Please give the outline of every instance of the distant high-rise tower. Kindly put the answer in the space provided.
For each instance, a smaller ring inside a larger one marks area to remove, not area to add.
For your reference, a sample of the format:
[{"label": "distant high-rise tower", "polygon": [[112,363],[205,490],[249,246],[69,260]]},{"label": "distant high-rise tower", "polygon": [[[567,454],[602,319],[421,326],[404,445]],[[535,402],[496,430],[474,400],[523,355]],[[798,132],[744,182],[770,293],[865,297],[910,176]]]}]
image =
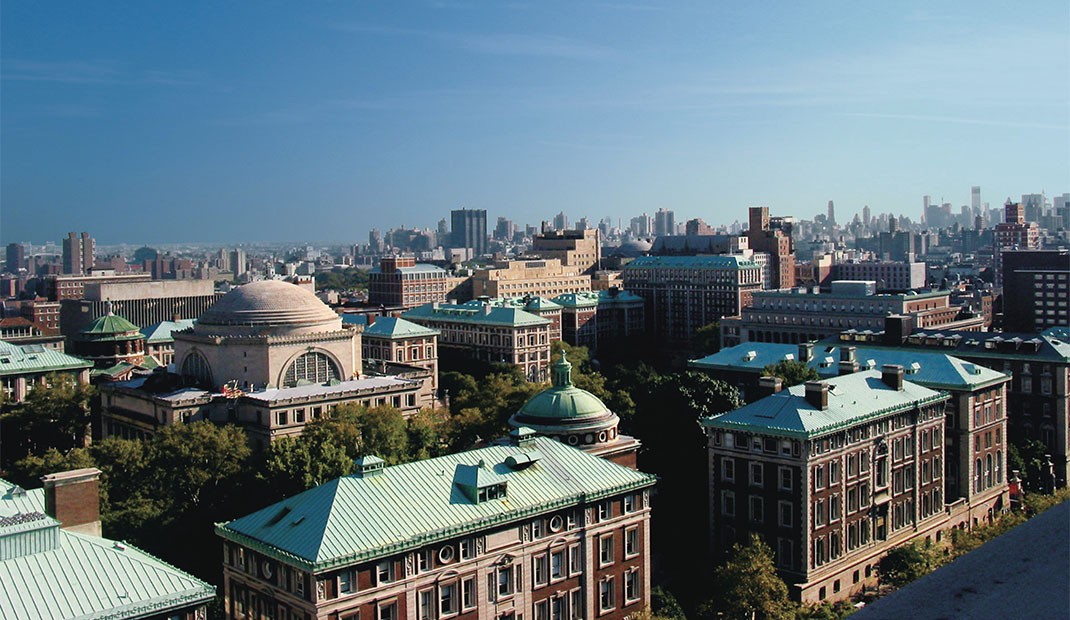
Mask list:
[{"label": "distant high-rise tower", "polygon": [[833,200],[829,200],[827,208],[827,219],[828,225],[831,229],[836,226],[836,222],[834,208],[834,204]]},{"label": "distant high-rise tower", "polygon": [[24,248],[21,244],[15,243],[10,243],[6,249],[6,270],[11,273],[17,273],[23,264],[24,258]]},{"label": "distant high-rise tower", "polygon": [[95,240],[86,232],[78,234],[71,231],[63,241],[63,274],[85,275],[94,266],[95,248]]},{"label": "distant high-rise tower", "polygon": [[456,248],[471,248],[476,256],[486,254],[488,249],[487,238],[487,210],[475,209],[461,209],[451,211],[451,247]]},{"label": "distant high-rise tower", "polygon": [[238,247],[237,249],[230,251],[228,257],[228,269],[234,276],[236,278],[243,274],[247,271],[247,260],[245,251]]},{"label": "distant high-rise tower", "polygon": [[569,221],[567,215],[562,211],[553,218],[552,224],[554,229],[560,231],[567,230],[569,226]]},{"label": "distant high-rise tower", "polygon": [[1046,200],[1043,194],[1023,194],[1021,203],[1024,210],[1024,217],[1026,222],[1039,222],[1043,214],[1044,204]]},{"label": "distant high-rise tower", "polygon": [[971,205],[972,215],[976,216],[980,214],[982,206],[981,201],[981,190],[980,186],[973,186],[971,189]]},{"label": "distant high-rise tower", "polygon": [[862,222],[864,226],[868,227],[870,224],[872,219],[871,210],[868,205],[864,205],[862,212]]},{"label": "distant high-rise tower", "polygon": [[659,208],[655,215],[654,235],[659,236],[669,236],[675,234],[675,228],[674,211],[663,208]]}]

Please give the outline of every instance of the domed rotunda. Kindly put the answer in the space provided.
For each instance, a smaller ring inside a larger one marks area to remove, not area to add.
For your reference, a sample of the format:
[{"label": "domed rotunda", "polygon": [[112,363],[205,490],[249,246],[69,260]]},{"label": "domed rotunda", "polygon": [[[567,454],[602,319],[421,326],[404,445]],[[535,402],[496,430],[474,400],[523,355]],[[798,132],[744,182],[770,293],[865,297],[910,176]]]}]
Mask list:
[{"label": "domed rotunda", "polygon": [[190,383],[214,389],[231,382],[244,389],[252,387],[285,387],[347,380],[359,376],[361,367],[360,330],[343,326],[342,319],[308,290],[288,282],[267,279],[238,287],[224,296],[202,315],[191,329],[174,333],[176,370]]},{"label": "domed rotunda", "polygon": [[572,364],[567,361],[563,351],[559,360],[552,365],[552,386],[529,399],[509,420],[510,425],[517,428],[528,427],[537,433],[578,448],[616,463],[634,468],[639,442],[635,438],[618,433],[619,418],[596,396],[572,384],[571,377]]}]

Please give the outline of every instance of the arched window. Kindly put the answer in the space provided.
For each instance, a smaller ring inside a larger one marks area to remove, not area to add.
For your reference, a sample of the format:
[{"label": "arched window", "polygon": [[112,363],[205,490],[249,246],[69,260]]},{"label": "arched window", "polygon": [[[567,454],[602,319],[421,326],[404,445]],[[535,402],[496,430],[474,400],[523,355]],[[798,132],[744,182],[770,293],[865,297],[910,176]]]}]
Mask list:
[{"label": "arched window", "polygon": [[996,483],[999,484],[1003,482],[1002,465],[1003,460],[1001,451],[997,451],[996,455],[995,472]]},{"label": "arched window", "polygon": [[181,371],[182,376],[187,380],[194,384],[208,388],[215,388],[214,380],[211,369],[207,361],[203,355],[196,351],[192,351],[183,361]]},{"label": "arched window", "polygon": [[985,487],[988,488],[993,485],[993,459],[991,454],[987,454],[985,458]]},{"label": "arched window", "polygon": [[975,480],[974,482],[975,492],[981,491],[983,478],[982,463],[981,459],[975,459]]},{"label": "arched window", "polygon": [[297,358],[287,369],[284,375],[283,387],[293,387],[301,384],[316,383],[323,383],[340,378],[338,370],[334,363],[327,355],[317,352],[308,352]]}]

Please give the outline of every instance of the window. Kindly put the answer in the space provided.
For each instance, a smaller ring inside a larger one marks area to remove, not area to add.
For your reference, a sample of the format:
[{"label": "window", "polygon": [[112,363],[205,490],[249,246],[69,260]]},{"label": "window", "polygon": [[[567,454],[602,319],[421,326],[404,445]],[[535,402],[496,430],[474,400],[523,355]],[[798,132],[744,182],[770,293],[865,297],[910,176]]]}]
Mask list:
[{"label": "window", "polygon": [[722,491],[722,504],[721,511],[724,516],[735,516],[735,510],[734,493],[731,491]]},{"label": "window", "polygon": [[602,613],[615,609],[615,598],[613,577],[605,577],[599,584],[599,608]]},{"label": "window", "polygon": [[435,614],[434,591],[431,589],[423,590],[418,593],[418,611],[420,620],[434,620]]},{"label": "window", "polygon": [[597,510],[598,512],[598,521],[600,522],[610,518],[611,516],[611,505],[609,501],[605,501],[598,504]]},{"label": "window", "polygon": [[431,549],[423,549],[416,552],[416,571],[419,573],[425,572],[429,570],[431,566]]},{"label": "window", "polygon": [[791,568],[793,563],[792,552],[793,548],[791,539],[779,538],[776,561],[779,566],[784,567]]},{"label": "window", "polygon": [[541,586],[546,584],[548,580],[548,571],[549,565],[548,556],[544,554],[533,557],[533,575],[535,586]]},{"label": "window", "polygon": [[763,486],[763,468],[761,463],[750,463],[749,469],[750,477],[750,484],[754,486]]},{"label": "window", "polygon": [[455,614],[458,610],[457,587],[457,582],[445,583],[439,587],[439,607],[440,613],[442,616]]},{"label": "window", "polygon": [[378,562],[376,569],[377,585],[387,584],[393,582],[395,578],[394,565],[392,561],[388,560],[386,561]]},{"label": "window", "polygon": [[729,482],[734,482],[735,477],[734,474],[734,459],[729,457],[724,457],[721,459],[722,471],[722,480]]},{"label": "window", "polygon": [[463,609],[467,610],[475,607],[477,595],[475,577],[469,577],[462,580],[461,585],[461,605]]},{"label": "window", "polygon": [[634,569],[624,573],[624,594],[626,604],[630,604],[640,599],[639,571]]},{"label": "window", "polygon": [[837,484],[839,481],[839,462],[834,462],[828,463],[829,484]]},{"label": "window", "polygon": [[333,361],[325,354],[318,352],[309,352],[298,357],[286,370],[283,382],[284,387],[294,387],[303,382],[321,384],[335,379],[339,379],[340,375]]},{"label": "window", "polygon": [[585,599],[582,590],[577,589],[570,592],[570,620],[583,620],[583,617],[585,609]]},{"label": "window", "polygon": [[570,576],[578,574],[582,571],[582,557],[580,551],[580,547],[577,545],[573,545],[568,548],[568,568]]},{"label": "window", "polygon": [[475,557],[475,547],[474,540],[469,538],[461,540],[459,544],[460,550],[460,555],[462,560],[467,560]]},{"label": "window", "polygon": [[550,554],[550,578],[553,580],[561,579],[565,577],[565,550],[558,550]]},{"label": "window", "polygon": [[792,527],[793,523],[793,507],[791,502],[782,501],[778,503],[779,521],[779,525],[782,527]]},{"label": "window", "polygon": [[788,467],[779,467],[779,488],[782,490],[792,490],[792,470]]},{"label": "window", "polygon": [[349,594],[356,591],[356,576],[354,570],[350,569],[351,570],[346,570],[339,573],[339,584],[338,586],[340,594]]},{"label": "window", "polygon": [[824,465],[817,465],[814,470],[814,488],[819,490],[824,488],[826,486],[825,469]]},{"label": "window", "polygon": [[549,613],[549,601],[544,599],[535,603],[534,608],[535,616],[535,620],[550,620]]},{"label": "window", "polygon": [[764,501],[762,497],[756,496],[750,496],[749,501],[750,520],[755,523],[762,523],[764,520]]},{"label": "window", "polygon": [[610,564],[614,561],[613,544],[613,538],[612,534],[607,534],[599,538],[599,559],[600,565],[604,566]]},{"label": "window", "polygon": [[625,496],[623,502],[624,510],[625,514],[635,512],[637,505],[637,498],[635,494],[630,494]]},{"label": "window", "polygon": [[816,526],[821,526],[825,525],[826,513],[825,501],[823,499],[815,502],[814,511],[814,521]]},{"label": "window", "polygon": [[513,594],[514,589],[513,578],[514,571],[512,566],[505,567],[500,567],[497,572],[497,584],[496,589],[498,597],[504,597]]},{"label": "window", "polygon": [[531,522],[531,531],[533,540],[541,538],[545,536],[545,532],[544,523],[542,519],[536,519]]},{"label": "window", "polygon": [[391,601],[384,603],[379,603],[377,617],[378,615],[378,620],[398,620],[397,609],[397,601]]},{"label": "window", "polygon": [[639,553],[639,532],[638,527],[633,527],[625,530],[625,548],[624,552],[626,558],[633,557]]}]

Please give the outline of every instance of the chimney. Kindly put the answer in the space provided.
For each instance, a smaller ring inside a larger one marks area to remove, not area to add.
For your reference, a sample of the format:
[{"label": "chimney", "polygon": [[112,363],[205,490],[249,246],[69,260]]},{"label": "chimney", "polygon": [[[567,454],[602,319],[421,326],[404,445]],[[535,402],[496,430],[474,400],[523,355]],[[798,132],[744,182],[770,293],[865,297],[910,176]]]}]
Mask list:
[{"label": "chimney", "polygon": [[385,465],[385,461],[373,455],[368,455],[357,458],[354,462],[354,469],[353,476],[357,478],[368,478],[382,474]]},{"label": "chimney", "polygon": [[528,427],[518,427],[509,433],[511,443],[516,446],[523,449],[529,448],[534,446],[534,442],[537,434],[534,430]]},{"label": "chimney", "polygon": [[911,334],[913,329],[913,317],[908,315],[890,315],[885,318],[885,323],[884,344],[893,346],[897,346],[903,344]]},{"label": "chimney", "polygon": [[805,363],[812,361],[814,358],[814,347],[813,343],[806,342],[808,343],[800,343],[798,346],[798,361]]},{"label": "chimney", "polygon": [[903,381],[904,371],[902,365],[893,365],[889,364],[882,367],[882,381],[890,387],[898,391],[902,391],[903,387]]},{"label": "chimney", "polygon": [[815,408],[821,410],[826,410],[828,406],[828,387],[827,383],[819,381],[809,381],[805,383],[805,399]]},{"label": "chimney", "polygon": [[856,347],[852,346],[843,346],[840,350],[839,375],[851,374],[858,371],[859,365],[856,359]]},{"label": "chimney", "polygon": [[763,376],[759,378],[758,387],[758,397],[763,398],[770,395],[775,394],[781,391],[783,382],[781,378],[772,376]]},{"label": "chimney", "polygon": [[46,475],[41,478],[44,488],[46,513],[60,522],[62,528],[88,535],[101,536],[99,484],[100,469],[87,468]]}]

